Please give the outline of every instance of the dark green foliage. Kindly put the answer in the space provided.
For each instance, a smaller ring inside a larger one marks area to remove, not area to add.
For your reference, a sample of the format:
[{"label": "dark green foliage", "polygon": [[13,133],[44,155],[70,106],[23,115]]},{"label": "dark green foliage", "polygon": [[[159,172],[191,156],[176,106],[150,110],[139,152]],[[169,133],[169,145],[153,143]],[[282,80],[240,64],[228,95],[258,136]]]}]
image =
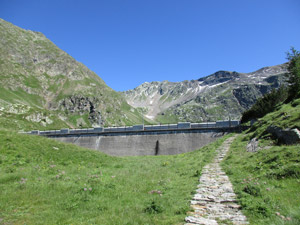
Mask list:
[{"label": "dark green foliage", "polygon": [[299,179],[300,177],[300,169],[299,164],[291,164],[289,165],[283,166],[280,168],[270,171],[267,175],[268,177],[278,179],[292,178],[296,178]]},{"label": "dark green foliage", "polygon": [[250,121],[251,119],[255,119],[260,118],[271,112],[275,110],[277,105],[281,103],[287,99],[288,95],[288,89],[283,86],[278,89],[274,89],[269,93],[258,99],[256,103],[248,110],[243,113],[241,121],[242,123]]},{"label": "dark green foliage", "polygon": [[153,200],[145,209],[144,211],[147,213],[151,214],[155,214],[160,213],[163,211],[161,206],[155,201]]},{"label": "dark green foliage", "polygon": [[288,71],[289,71],[287,75],[288,79],[289,86],[287,87],[282,86],[277,90],[273,89],[271,93],[264,95],[262,98],[258,99],[256,103],[248,110],[243,113],[241,121],[242,123],[250,121],[250,120],[260,118],[264,116],[268,113],[273,112],[278,104],[285,102],[290,102],[296,98],[300,97],[300,52],[296,50],[292,47],[290,52],[287,53],[287,58],[289,61]]},{"label": "dark green foliage", "polygon": [[289,61],[288,72],[289,70],[288,77],[288,83],[290,84],[289,91],[288,102],[300,96],[300,52],[296,50],[292,47],[290,52],[287,53],[287,58]]},{"label": "dark green foliage", "polygon": [[251,184],[247,184],[249,185],[246,185],[243,189],[244,192],[249,194],[253,196],[261,196],[260,188]]}]

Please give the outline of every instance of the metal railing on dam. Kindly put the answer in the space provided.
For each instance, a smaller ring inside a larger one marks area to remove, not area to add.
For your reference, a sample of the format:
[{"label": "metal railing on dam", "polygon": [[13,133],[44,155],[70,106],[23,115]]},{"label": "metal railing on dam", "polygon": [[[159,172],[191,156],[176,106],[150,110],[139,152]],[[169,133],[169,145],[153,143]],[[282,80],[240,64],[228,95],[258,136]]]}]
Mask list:
[{"label": "metal railing on dam", "polygon": [[222,121],[199,123],[182,122],[175,124],[171,124],[149,125],[138,125],[118,127],[100,127],[81,129],[72,129],[66,128],[59,130],[47,130],[45,131],[35,130],[28,132],[24,132],[27,134],[39,135],[44,136],[64,136],[73,135],[96,134],[100,134],[126,133],[151,132],[155,132],[166,131],[164,132],[173,131],[195,130],[208,129],[223,129],[236,128],[240,126],[240,121],[236,120],[228,120],[226,121]]}]

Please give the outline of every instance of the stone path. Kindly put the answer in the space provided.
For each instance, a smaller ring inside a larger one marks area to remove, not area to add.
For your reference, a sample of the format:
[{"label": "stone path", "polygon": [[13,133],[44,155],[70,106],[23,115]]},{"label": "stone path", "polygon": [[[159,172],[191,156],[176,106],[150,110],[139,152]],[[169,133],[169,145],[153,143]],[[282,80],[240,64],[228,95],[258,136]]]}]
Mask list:
[{"label": "stone path", "polygon": [[235,137],[235,136],[227,139],[218,149],[218,153],[213,162],[207,165],[203,168],[201,177],[200,178],[200,183],[197,187],[196,193],[193,198],[191,202],[191,206],[194,210],[194,212],[189,213],[190,215],[184,219],[187,223],[184,225],[192,225],[197,224],[206,225],[229,224],[234,224],[238,225],[243,224],[248,224],[247,220],[240,210],[240,206],[236,202],[236,197],[233,191],[232,185],[228,177],[222,170],[219,164],[225,156],[230,147],[231,144]]}]

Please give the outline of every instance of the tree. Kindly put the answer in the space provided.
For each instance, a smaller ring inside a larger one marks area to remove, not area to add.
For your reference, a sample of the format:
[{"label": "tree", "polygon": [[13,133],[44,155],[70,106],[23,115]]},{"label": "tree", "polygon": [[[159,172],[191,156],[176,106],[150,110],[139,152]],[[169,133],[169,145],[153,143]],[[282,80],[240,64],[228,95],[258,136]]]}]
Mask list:
[{"label": "tree", "polygon": [[286,87],[282,86],[278,89],[274,89],[269,93],[265,94],[263,97],[259,98],[253,106],[248,110],[243,113],[241,120],[242,124],[253,119],[255,119],[260,118],[271,112],[275,110],[277,105],[283,102],[287,99],[288,95],[288,91]]},{"label": "tree", "polygon": [[300,52],[298,51],[293,47],[292,47],[290,51],[291,52],[287,52],[287,58],[289,61],[288,71],[288,75],[289,91],[288,90],[289,95],[287,100],[288,102],[294,99],[295,98],[300,97]]},{"label": "tree", "polygon": [[300,97],[300,52],[296,50],[292,47],[288,53],[287,51],[287,59],[289,60],[287,77],[288,77],[287,81],[289,85],[287,89],[284,85],[277,90],[274,89],[269,93],[258,99],[256,103],[248,110],[243,113],[241,120],[242,123],[246,122],[252,119],[260,118],[266,115],[266,114],[275,110],[277,105],[284,102],[288,103],[294,99]]}]

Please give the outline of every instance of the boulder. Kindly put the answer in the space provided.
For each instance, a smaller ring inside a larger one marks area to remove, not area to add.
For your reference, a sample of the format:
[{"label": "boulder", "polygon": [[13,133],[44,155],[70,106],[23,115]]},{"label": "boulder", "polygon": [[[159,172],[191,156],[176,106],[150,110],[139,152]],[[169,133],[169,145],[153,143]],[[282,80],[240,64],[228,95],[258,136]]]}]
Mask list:
[{"label": "boulder", "polygon": [[274,126],[270,126],[267,128],[267,132],[271,133],[275,138],[279,140],[279,142],[287,145],[291,145],[300,143],[300,133],[298,129],[289,129],[291,128],[283,129],[279,128],[281,127]]},{"label": "boulder", "polygon": [[258,143],[258,139],[256,138],[252,138],[254,139],[251,139],[247,145],[246,150],[247,148],[247,152],[255,152],[259,151]]}]

